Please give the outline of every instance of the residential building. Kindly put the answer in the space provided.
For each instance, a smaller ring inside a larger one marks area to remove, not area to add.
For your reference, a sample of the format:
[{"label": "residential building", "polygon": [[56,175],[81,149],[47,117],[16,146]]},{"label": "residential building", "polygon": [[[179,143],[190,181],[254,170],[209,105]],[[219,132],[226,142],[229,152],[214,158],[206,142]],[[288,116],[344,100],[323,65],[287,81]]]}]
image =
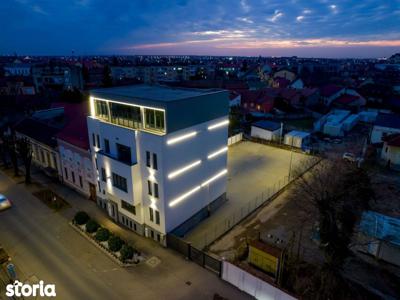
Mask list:
[{"label": "residential building", "polygon": [[396,169],[400,170],[400,133],[396,133],[396,134],[387,135],[381,139],[384,141],[383,147],[381,153],[381,158],[384,163],[390,168]]},{"label": "residential building", "polygon": [[30,76],[31,74],[31,64],[23,63],[19,62],[15,62],[13,63],[7,64],[3,67],[5,74],[5,76]]},{"label": "residential building", "polygon": [[60,159],[57,147],[57,141],[55,138],[56,134],[62,129],[58,125],[54,124],[50,121],[64,113],[60,108],[55,110],[45,110],[43,115],[29,117],[24,119],[15,126],[16,138],[26,138],[31,145],[32,153],[32,163],[44,171],[48,175],[61,181],[62,177]]},{"label": "residential building", "polygon": [[64,108],[65,114],[71,117],[68,123],[57,135],[57,141],[61,164],[61,170],[63,181],[65,184],[94,201],[97,200],[96,194],[97,190],[97,180],[93,167],[87,131],[87,123],[86,119],[89,102],[84,102],[80,104],[61,104]]},{"label": "residential building", "polygon": [[70,90],[75,88],[78,89],[83,89],[82,67],[73,65],[51,64],[44,64],[42,65],[37,65],[32,68],[32,74],[35,87],[36,91],[41,92],[47,88],[60,89],[65,89]]},{"label": "residential building", "polygon": [[396,114],[384,113],[379,113],[374,124],[373,129],[371,133],[371,143],[380,143],[383,141],[382,138],[388,135],[396,133],[400,133],[400,115]]},{"label": "residential building", "polygon": [[227,151],[229,96],[227,91],[212,89],[203,90],[140,85],[91,90],[91,113],[87,120],[92,157],[98,182],[98,203],[112,218],[138,233],[165,244],[165,235],[179,227],[186,231],[190,229],[225,201],[227,174]]}]

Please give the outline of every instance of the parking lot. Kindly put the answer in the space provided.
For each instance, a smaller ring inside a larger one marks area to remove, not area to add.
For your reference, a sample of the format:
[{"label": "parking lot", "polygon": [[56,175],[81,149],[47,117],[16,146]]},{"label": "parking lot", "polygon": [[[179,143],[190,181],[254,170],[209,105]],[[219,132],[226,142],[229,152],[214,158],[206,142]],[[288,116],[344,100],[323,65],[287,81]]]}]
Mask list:
[{"label": "parking lot", "polygon": [[228,174],[227,195],[228,201],[212,215],[197,226],[185,236],[185,240],[189,241],[195,246],[201,248],[213,241],[220,233],[229,228],[243,217],[257,206],[273,192],[278,190],[284,186],[288,180],[289,173],[293,173],[299,168],[306,165],[311,157],[305,154],[247,141],[244,141],[229,147],[228,156]]}]

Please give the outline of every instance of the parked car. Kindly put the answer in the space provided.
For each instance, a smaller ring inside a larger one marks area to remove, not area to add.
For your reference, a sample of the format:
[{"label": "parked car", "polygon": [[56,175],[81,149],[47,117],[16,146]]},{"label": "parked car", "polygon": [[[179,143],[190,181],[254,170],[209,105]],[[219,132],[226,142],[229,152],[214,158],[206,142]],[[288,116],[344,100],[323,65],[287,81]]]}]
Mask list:
[{"label": "parked car", "polygon": [[5,209],[11,208],[12,205],[10,200],[5,196],[1,194],[0,195],[0,211],[7,210]]},{"label": "parked car", "polygon": [[347,161],[353,163],[357,163],[357,166],[360,167],[361,167],[361,165],[364,161],[365,160],[361,157],[356,157],[355,154],[348,152],[347,152],[343,154],[342,158]]},{"label": "parked car", "polygon": [[343,154],[342,158],[347,161],[352,162],[356,162],[357,160],[356,156],[353,153],[347,152]]}]

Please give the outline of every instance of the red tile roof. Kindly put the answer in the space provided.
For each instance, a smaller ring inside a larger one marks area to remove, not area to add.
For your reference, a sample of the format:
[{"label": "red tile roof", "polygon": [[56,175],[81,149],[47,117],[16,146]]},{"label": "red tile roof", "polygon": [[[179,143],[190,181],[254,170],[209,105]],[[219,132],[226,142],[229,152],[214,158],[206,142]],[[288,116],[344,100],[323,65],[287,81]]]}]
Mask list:
[{"label": "red tile roof", "polygon": [[330,84],[328,85],[326,85],[321,88],[320,91],[322,97],[329,97],[335,94],[344,88],[336,85]]},{"label": "red tile roof", "polygon": [[57,134],[57,138],[75,146],[85,150],[89,149],[89,140],[88,135],[87,122],[86,118],[88,113],[89,103],[87,101],[80,103],[76,104],[66,103],[56,103],[51,106],[56,107],[64,107],[64,110],[66,121],[67,122],[63,129]]},{"label": "red tile roof", "polygon": [[350,104],[354,102],[359,100],[361,98],[358,96],[353,95],[345,94],[343,95],[342,95],[335,100],[336,103],[341,104]]}]

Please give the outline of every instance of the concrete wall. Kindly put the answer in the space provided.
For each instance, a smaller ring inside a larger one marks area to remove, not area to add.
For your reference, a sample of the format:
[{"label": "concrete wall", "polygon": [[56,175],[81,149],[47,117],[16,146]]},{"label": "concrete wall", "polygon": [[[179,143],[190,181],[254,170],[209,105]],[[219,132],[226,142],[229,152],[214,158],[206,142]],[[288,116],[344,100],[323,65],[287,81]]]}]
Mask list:
[{"label": "concrete wall", "polygon": [[228,138],[228,146],[232,145],[239,142],[243,140],[243,133],[239,133],[237,134],[232,136]]},{"label": "concrete wall", "polygon": [[274,286],[260,279],[232,264],[223,260],[222,275],[222,279],[230,283],[238,288],[243,291],[257,299],[264,300],[292,300],[297,299]]}]

